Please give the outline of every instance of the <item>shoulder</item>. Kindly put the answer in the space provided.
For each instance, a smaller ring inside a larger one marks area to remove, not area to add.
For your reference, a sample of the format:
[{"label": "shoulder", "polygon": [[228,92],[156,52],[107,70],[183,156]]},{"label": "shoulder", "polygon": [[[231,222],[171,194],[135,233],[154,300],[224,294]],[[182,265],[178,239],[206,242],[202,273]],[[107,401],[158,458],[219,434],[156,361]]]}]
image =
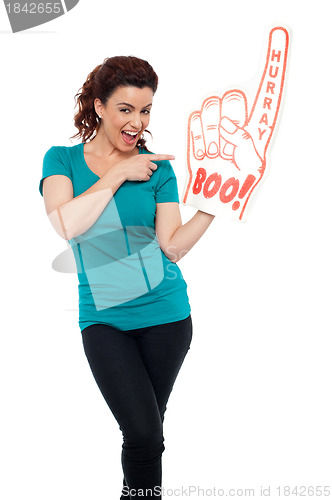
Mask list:
[{"label": "shoulder", "polygon": [[46,151],[45,155],[64,156],[69,155],[73,152],[77,152],[76,151],[81,144],[76,144],[78,145],[70,146],[63,146],[55,145],[57,146],[52,146]]},{"label": "shoulder", "polygon": [[44,172],[56,171],[62,172],[66,175],[72,177],[75,163],[75,158],[79,158],[75,152],[78,152],[77,146],[52,146],[48,149],[44,155],[43,162],[43,166]]},{"label": "shoulder", "polygon": [[44,165],[47,163],[55,161],[61,161],[60,146],[53,146],[49,148],[44,155],[44,160],[43,158]]},{"label": "shoulder", "polygon": [[44,162],[60,162],[66,166],[71,167],[74,159],[77,158],[77,154],[79,153],[79,148],[80,144],[72,146],[60,146],[56,145],[49,148],[44,155]]}]

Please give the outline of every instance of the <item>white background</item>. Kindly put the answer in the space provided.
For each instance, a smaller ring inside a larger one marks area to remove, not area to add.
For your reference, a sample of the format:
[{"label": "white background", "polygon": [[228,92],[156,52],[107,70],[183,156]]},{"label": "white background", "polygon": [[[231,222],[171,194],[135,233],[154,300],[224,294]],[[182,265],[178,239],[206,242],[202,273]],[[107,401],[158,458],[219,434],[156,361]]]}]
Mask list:
[{"label": "white background", "polygon": [[[194,327],[193,342],[170,397],[164,425],[163,485],[169,489],[193,486],[209,489],[254,488],[256,497],[260,495],[260,487],[271,487],[271,498],[277,498],[277,486],[329,485],[332,496],[331,317],[331,71],[330,1],[226,1],[112,1],[82,0],[70,13],[42,26],[12,35],[4,8],[0,5],[2,212],[1,437],[2,471],[1,496],[7,500],[102,500],[119,498],[122,485],[121,453],[122,435],[94,380],[84,354],[78,324],[77,275],[53,272],[52,259],[68,247],[50,226],[38,188],[44,153],[53,145],[74,145],[69,139],[73,134],[74,96],[91,70],[112,55],[134,55],[148,60],[159,75],[160,84],[154,100],[150,129],[154,138],[149,144],[153,152],[175,154],[174,167],[181,195],[185,181],[186,119],[207,95],[240,87],[252,103],[263,69],[270,28],[281,24],[290,32],[290,49],[282,108],[268,154],[268,173],[250,208],[246,224],[216,218],[204,236],[179,264],[188,285]],[[196,209],[180,206],[184,222],[193,216]]]}]

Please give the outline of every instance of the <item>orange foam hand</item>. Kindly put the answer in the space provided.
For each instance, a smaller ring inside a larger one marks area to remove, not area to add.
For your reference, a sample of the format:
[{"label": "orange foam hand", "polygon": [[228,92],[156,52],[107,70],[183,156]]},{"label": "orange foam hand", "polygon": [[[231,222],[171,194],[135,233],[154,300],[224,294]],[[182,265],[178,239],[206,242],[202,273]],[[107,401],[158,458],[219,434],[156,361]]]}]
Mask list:
[{"label": "orange foam hand", "polygon": [[261,181],[266,170],[266,154],[275,126],[280,106],[284,84],[289,38],[287,30],[281,27],[275,27],[270,33],[265,66],[256,96],[249,115],[246,95],[239,89],[227,91],[222,97],[212,96],[204,100],[199,111],[194,111],[189,117],[187,139],[187,163],[188,175],[183,197],[183,203],[215,215],[227,215],[238,220],[244,220],[249,199]]}]

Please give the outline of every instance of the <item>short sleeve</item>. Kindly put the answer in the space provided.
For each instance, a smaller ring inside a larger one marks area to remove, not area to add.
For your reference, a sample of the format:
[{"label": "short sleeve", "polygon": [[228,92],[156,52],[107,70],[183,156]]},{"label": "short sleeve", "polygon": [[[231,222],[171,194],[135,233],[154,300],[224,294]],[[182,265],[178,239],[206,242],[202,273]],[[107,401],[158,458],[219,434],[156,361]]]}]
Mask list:
[{"label": "short sleeve", "polygon": [[176,177],[173,169],[169,161],[163,161],[158,169],[160,170],[160,177],[156,187],[156,203],[171,202],[179,202],[178,188],[177,183]]},{"label": "short sleeve", "polygon": [[43,197],[42,187],[43,181],[46,177],[53,175],[64,175],[68,177],[72,180],[72,173],[69,165],[65,162],[61,156],[59,151],[59,147],[53,146],[45,153],[43,161],[42,173],[42,177],[40,181],[39,188],[40,193]]}]

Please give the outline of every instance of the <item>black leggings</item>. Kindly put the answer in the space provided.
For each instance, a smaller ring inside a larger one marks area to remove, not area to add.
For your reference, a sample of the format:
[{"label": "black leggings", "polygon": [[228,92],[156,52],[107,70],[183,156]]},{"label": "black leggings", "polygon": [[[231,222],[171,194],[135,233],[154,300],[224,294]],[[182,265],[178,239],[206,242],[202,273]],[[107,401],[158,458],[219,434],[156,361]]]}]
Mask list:
[{"label": "black leggings", "polygon": [[[163,423],[168,399],[179,371],[190,346],[192,335],[192,322],[190,315],[184,320],[127,331],[121,331],[107,325],[97,324],[89,326],[82,330],[82,340],[85,353],[94,377],[102,394],[118,423],[123,435],[121,460],[124,475],[121,499],[139,498],[144,499],[161,498],[161,482],[162,476],[161,459],[164,448]],[[132,496],[128,494],[132,489]]]}]

